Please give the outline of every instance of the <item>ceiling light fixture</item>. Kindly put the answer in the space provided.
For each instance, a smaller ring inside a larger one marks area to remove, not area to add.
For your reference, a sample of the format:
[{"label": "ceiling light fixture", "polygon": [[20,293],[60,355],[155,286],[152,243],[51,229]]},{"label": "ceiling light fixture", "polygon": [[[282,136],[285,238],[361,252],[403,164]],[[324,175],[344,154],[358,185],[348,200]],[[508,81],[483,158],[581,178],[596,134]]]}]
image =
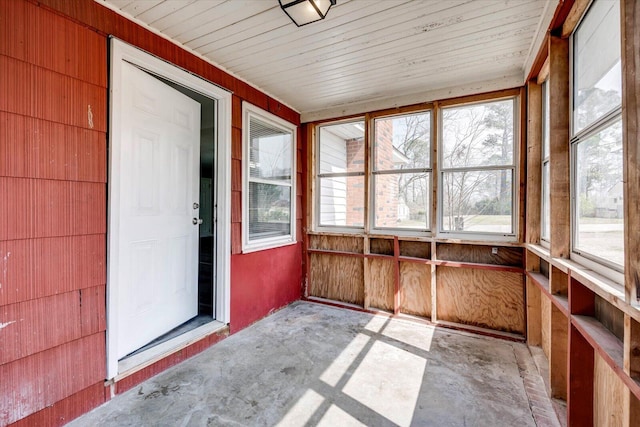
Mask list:
[{"label": "ceiling light fixture", "polygon": [[336,0],[278,0],[282,9],[298,27],[299,27],[324,19],[332,5],[336,5]]}]

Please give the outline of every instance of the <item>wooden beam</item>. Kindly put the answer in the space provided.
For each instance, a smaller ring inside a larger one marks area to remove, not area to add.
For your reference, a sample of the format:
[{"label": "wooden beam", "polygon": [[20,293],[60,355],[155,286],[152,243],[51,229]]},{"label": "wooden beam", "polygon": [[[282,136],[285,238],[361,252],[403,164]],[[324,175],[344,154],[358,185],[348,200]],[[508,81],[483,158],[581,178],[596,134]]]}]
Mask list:
[{"label": "wooden beam", "polygon": [[518,159],[518,170],[519,199],[517,202],[518,212],[516,212],[518,225],[517,236],[518,242],[523,242],[525,238],[526,226],[526,196],[527,178],[526,174],[527,160],[527,154],[526,150],[527,144],[527,119],[528,99],[526,87],[520,88],[519,99],[517,103],[519,106],[518,118],[519,124],[519,143],[518,150],[519,154]]},{"label": "wooden beam", "polygon": [[551,304],[551,315],[550,324],[551,328],[550,341],[549,368],[551,395],[552,398],[558,398],[567,401],[567,370],[568,366],[567,359],[568,333],[569,320],[565,316],[555,305]]},{"label": "wooden beam", "polygon": [[622,0],[621,5],[622,76],[622,94],[623,149],[624,167],[623,172],[624,180],[624,200],[625,212],[624,216],[625,236],[625,300],[634,305],[640,302],[640,243],[640,229],[637,225],[640,221],[640,73],[638,69],[640,65],[640,2],[633,0]]},{"label": "wooden beam", "polygon": [[576,0],[571,8],[567,17],[562,25],[561,37],[566,38],[570,36],[573,32],[577,26],[580,20],[586,11],[587,7],[591,2],[591,0]]},{"label": "wooden beam", "polygon": [[551,257],[568,258],[570,254],[570,238],[571,234],[570,221],[570,166],[569,121],[570,117],[569,96],[569,41],[552,35],[549,40],[550,79],[549,84],[550,98],[550,179],[551,201],[550,205],[551,217],[550,231],[551,243]]},{"label": "wooden beam", "polygon": [[[625,374],[629,375],[632,379],[636,380],[640,379],[640,323],[627,314],[624,314],[624,335],[623,366]],[[631,427],[640,419],[640,401],[630,389],[626,389],[624,395],[624,404],[623,425]]]},{"label": "wooden beam", "polygon": [[542,83],[548,79],[549,75],[549,60],[548,56],[547,56],[537,76],[536,81],[537,85],[542,85]]},{"label": "wooden beam", "polygon": [[542,122],[543,118],[542,105],[542,90],[540,85],[533,82],[528,82],[527,86],[528,96],[527,148],[526,155],[527,164],[526,171],[527,182],[526,191],[526,230],[525,243],[538,243],[540,239],[541,211],[541,170]]}]

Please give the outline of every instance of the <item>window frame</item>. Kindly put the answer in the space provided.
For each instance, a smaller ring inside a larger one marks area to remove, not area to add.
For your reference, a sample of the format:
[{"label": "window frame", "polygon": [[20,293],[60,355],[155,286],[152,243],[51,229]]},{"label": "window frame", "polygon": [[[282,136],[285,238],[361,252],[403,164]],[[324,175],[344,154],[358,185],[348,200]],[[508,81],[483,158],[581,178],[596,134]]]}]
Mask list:
[{"label": "window frame", "polygon": [[[444,105],[438,111],[438,138],[437,145],[438,157],[437,218],[437,230],[438,237],[465,240],[496,242],[517,242],[519,238],[519,216],[520,202],[519,198],[520,166],[521,124],[521,97],[517,94],[505,96],[489,97],[478,101],[455,103]],[[455,167],[445,168],[443,160],[443,128],[444,110],[451,108],[487,104],[511,99],[513,103],[513,157],[511,165],[487,166]],[[512,233],[464,231],[449,231],[443,229],[444,215],[444,205],[443,201],[444,193],[444,174],[454,172],[493,171],[512,170],[511,194],[512,200]]]},{"label": "window frame", "polygon": [[[363,116],[340,120],[333,120],[318,124],[314,128],[314,134],[313,149],[315,154],[313,165],[313,180],[315,193],[313,199],[313,230],[319,232],[328,232],[360,234],[364,233],[367,223],[367,216],[368,204],[365,190],[368,184],[367,168],[368,157],[367,153],[370,146],[368,142],[367,127],[367,119]],[[320,162],[321,128],[330,126],[354,123],[362,122],[363,130],[363,140],[365,152],[364,161],[365,163],[362,172],[320,173]],[[321,178],[330,178],[353,177],[355,176],[362,176],[364,181],[363,192],[364,203],[363,222],[363,226],[357,226],[323,225],[320,223],[321,219]]]},{"label": "window frame", "polygon": [[[242,157],[243,161],[242,178],[242,252],[246,253],[270,249],[289,245],[297,243],[296,236],[296,169],[297,131],[297,126],[254,105],[243,101],[242,106],[242,115],[243,119],[242,128]],[[289,181],[267,182],[271,180],[261,179],[257,181],[250,175],[250,132],[251,122],[254,118],[268,125],[280,130],[291,134],[291,176]],[[249,205],[250,201],[249,190],[251,182],[258,182],[276,185],[290,188],[290,215],[289,234],[281,236],[251,239],[249,232]]]},{"label": "window frame", "polygon": [[[434,199],[433,201],[434,151],[433,152],[434,143],[434,108],[424,108],[422,109],[409,111],[393,114],[376,115],[370,118],[370,127],[369,134],[372,141],[368,146],[369,150],[368,154],[370,167],[368,177],[370,181],[370,187],[368,204],[371,208],[369,210],[369,221],[371,234],[390,234],[401,236],[430,236],[434,233],[431,229]],[[428,218],[427,228],[423,229],[416,229],[396,227],[380,227],[376,226],[375,218],[376,210],[375,198],[376,194],[376,175],[389,175],[412,174],[415,173],[427,173],[429,186],[428,191],[430,204],[426,206]],[[376,170],[376,150],[375,146],[376,136],[375,129],[377,120],[415,115],[429,113],[429,163],[427,168],[413,168],[404,170],[400,169],[392,169]]]},{"label": "window frame", "polygon": [[570,124],[569,128],[570,158],[571,223],[570,242],[570,258],[582,265],[618,283],[624,283],[624,266],[581,249],[577,248],[578,226],[578,200],[577,196],[578,186],[577,150],[579,145],[598,133],[614,125],[618,120],[622,120],[622,99],[618,106],[608,111],[595,120],[585,126],[576,133],[575,128],[575,118],[574,113],[575,109],[576,87],[575,74],[576,68],[575,37],[587,15],[593,10],[594,0],[585,11],[570,37],[570,69],[569,73],[570,91]]},{"label": "window frame", "polygon": [[[545,166],[551,167],[550,160],[550,121],[547,120],[547,114],[549,113],[550,105],[549,78],[548,77],[541,83],[542,103],[542,111],[541,150],[540,154],[541,158],[541,197],[540,204],[541,208],[540,217],[540,244],[549,249],[551,237],[550,230],[551,220],[547,225],[545,222],[545,211],[547,207],[547,200],[545,200],[545,187],[550,197],[550,183],[545,176]],[[544,235],[548,233],[548,238]],[[550,198],[549,201],[549,210],[550,208]]]}]

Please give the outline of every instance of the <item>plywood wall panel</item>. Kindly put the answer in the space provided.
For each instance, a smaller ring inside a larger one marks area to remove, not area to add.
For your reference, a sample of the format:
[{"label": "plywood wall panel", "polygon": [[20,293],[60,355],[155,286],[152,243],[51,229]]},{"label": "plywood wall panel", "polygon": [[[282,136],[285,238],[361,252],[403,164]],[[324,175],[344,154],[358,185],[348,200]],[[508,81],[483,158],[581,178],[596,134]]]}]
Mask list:
[{"label": "plywood wall panel", "polygon": [[[5,176],[22,177],[27,175],[27,159],[28,157],[26,131],[26,119],[22,116],[0,111],[0,176]],[[2,2],[3,5],[8,2]]]},{"label": "plywood wall panel", "polygon": [[375,254],[389,255],[392,256],[394,255],[394,240],[390,239],[374,238],[370,238],[370,253]]},{"label": "plywood wall panel", "polygon": [[369,282],[366,291],[370,307],[390,311],[394,310],[395,279],[396,275],[395,264],[395,260],[374,259],[368,259],[368,268],[370,269]]},{"label": "plywood wall panel", "polygon": [[[523,267],[523,249],[518,247],[505,247],[478,245],[444,244],[437,244],[436,255],[438,260],[478,263],[499,265]],[[496,254],[491,253],[493,248],[498,249]]]},{"label": "plywood wall panel", "polygon": [[30,235],[30,228],[32,213],[30,209],[31,183],[29,179],[12,178],[0,177],[0,212],[0,240],[7,240],[28,238]]},{"label": "plywood wall panel", "polygon": [[436,271],[438,311],[438,319],[453,322],[467,324],[515,333],[524,334],[525,330],[523,287],[524,281],[523,274],[498,271],[468,269],[467,268],[438,267]]},{"label": "plywood wall panel", "polygon": [[597,352],[594,352],[594,400],[593,404],[594,414],[594,426],[621,427],[624,425],[623,420],[623,410],[625,386],[621,380]]},{"label": "plywood wall panel", "polygon": [[351,257],[342,257],[338,255],[318,254],[310,254],[310,264],[309,295],[354,304],[363,305],[364,301],[364,274],[363,259]]},{"label": "plywood wall panel", "polygon": [[400,253],[399,255],[402,256],[420,258],[427,259],[431,259],[431,242],[405,241],[399,241]]},{"label": "plywood wall panel", "polygon": [[0,340],[3,344],[0,348],[0,364],[7,363],[57,346],[81,337],[80,296],[79,291],[75,291],[0,307],[0,324],[6,325],[0,331]]},{"label": "plywood wall panel", "polygon": [[309,246],[311,249],[330,250],[357,253],[363,253],[363,249],[364,239],[360,237],[339,236],[321,235],[309,235]]},{"label": "plywood wall panel", "polygon": [[400,262],[400,276],[401,300],[400,311],[404,313],[425,317],[431,317],[431,265],[408,262]]},{"label": "plywood wall panel", "polygon": [[57,402],[103,380],[106,374],[104,361],[105,349],[105,333],[98,333],[53,348],[0,366],[0,425],[5,425],[16,421]]}]

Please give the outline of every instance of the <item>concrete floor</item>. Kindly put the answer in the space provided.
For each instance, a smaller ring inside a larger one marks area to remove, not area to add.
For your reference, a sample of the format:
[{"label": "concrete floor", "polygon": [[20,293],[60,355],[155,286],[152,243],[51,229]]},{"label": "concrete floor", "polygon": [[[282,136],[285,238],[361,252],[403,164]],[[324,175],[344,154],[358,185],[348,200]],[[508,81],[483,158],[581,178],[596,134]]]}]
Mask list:
[{"label": "concrete floor", "polygon": [[531,355],[525,345],[430,326],[400,319],[394,319],[304,302],[298,302],[226,339],[200,354],[158,375],[71,423],[70,426],[342,426],[536,426],[523,382],[523,366],[533,366]]}]

